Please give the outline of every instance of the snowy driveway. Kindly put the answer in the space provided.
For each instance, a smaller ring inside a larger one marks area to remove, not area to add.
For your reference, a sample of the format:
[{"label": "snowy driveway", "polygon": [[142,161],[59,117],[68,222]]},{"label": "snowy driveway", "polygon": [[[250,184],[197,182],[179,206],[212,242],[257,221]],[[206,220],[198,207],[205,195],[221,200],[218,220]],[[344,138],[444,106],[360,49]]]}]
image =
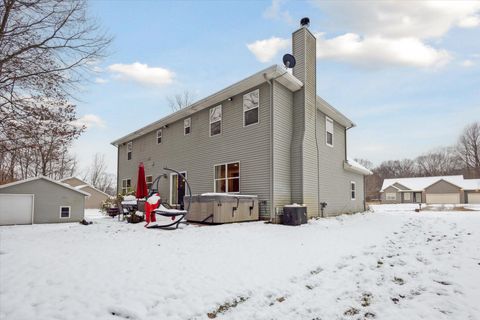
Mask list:
[{"label": "snowy driveway", "polygon": [[407,206],[376,206],[376,212],[314,221],[299,228],[265,224],[261,222],[205,227],[189,226],[177,231],[147,230],[141,225],[130,225],[110,219],[99,219],[92,225],[67,224],[0,227],[0,319],[209,319],[347,319],[480,319],[480,212],[433,212],[415,213]]}]

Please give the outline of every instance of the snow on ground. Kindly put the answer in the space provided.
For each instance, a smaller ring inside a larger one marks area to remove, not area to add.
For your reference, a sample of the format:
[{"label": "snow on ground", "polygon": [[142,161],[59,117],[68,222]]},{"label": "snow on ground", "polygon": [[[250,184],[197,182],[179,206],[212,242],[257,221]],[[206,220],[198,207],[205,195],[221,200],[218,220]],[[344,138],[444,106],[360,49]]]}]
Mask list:
[{"label": "snow on ground", "polygon": [[142,224],[132,225],[91,212],[86,216],[95,222],[91,225],[63,224],[0,227],[0,319],[206,319],[215,317],[222,319],[480,319],[480,211],[414,213],[414,207],[400,205],[374,206],[375,212],[318,220],[299,227],[266,224],[259,222],[214,226],[189,225],[174,231],[144,229]]}]

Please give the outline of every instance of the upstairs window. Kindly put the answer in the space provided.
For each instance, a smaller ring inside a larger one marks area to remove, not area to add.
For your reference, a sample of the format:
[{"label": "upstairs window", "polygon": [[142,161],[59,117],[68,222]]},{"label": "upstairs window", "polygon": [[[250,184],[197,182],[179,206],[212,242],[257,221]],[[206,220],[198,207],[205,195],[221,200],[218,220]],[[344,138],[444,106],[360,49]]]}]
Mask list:
[{"label": "upstairs window", "polygon": [[189,135],[191,131],[191,118],[186,118],[188,119],[184,119],[184,135]]},{"label": "upstairs window", "polygon": [[153,179],[154,178],[150,175],[146,176],[146,183],[148,190],[151,190]]},{"label": "upstairs window", "polygon": [[158,130],[157,131],[156,137],[157,143],[158,144],[162,143],[163,130],[161,129],[160,129]]},{"label": "upstairs window", "polygon": [[70,214],[71,208],[70,206],[61,206],[60,209],[60,218],[70,218]]},{"label": "upstairs window", "polygon": [[356,184],[353,180],[351,183],[351,200],[355,200],[356,198]]},{"label": "upstairs window", "polygon": [[131,179],[123,179],[122,181],[122,185],[121,192],[124,196],[126,194],[130,191],[131,187]]},{"label": "upstairs window", "polygon": [[210,136],[213,136],[221,134],[222,120],[222,106],[220,105],[210,109],[210,116],[209,120],[210,126]]},{"label": "upstairs window", "polygon": [[334,141],[334,129],[333,120],[327,117],[326,118],[326,144],[331,147],[333,147]]},{"label": "upstairs window", "polygon": [[131,160],[132,158],[132,153],[133,147],[132,142],[128,142],[127,145],[127,160]]},{"label": "upstairs window", "polygon": [[239,188],[240,174],[239,176],[240,171],[240,167],[239,162],[230,163],[217,165],[215,167],[214,191],[220,193],[236,193],[240,192]]},{"label": "upstairs window", "polygon": [[243,104],[244,122],[244,126],[248,126],[249,125],[258,123],[259,119],[259,91],[258,89],[256,90],[251,92],[244,95],[243,98]]}]

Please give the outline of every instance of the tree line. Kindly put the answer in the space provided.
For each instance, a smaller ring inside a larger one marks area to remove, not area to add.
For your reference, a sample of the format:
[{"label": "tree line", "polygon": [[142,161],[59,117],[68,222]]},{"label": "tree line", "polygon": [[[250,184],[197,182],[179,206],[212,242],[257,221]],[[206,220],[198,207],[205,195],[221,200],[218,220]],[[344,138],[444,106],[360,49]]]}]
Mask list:
[{"label": "tree line", "polygon": [[391,160],[384,161],[375,167],[371,161],[364,159],[355,159],[360,163],[372,171],[373,174],[365,178],[367,200],[379,199],[380,195],[380,190],[384,179],[392,178],[415,177],[433,176],[454,175],[464,175],[465,178],[480,178],[480,122],[474,122],[466,127],[460,135],[456,144],[452,146],[438,148],[425,153],[413,159]]},{"label": "tree line", "polygon": [[1,0],[0,5],[0,184],[40,175],[58,179],[74,175],[77,169],[77,161],[69,151],[73,142],[84,132],[85,126],[78,125],[74,93],[94,70],[95,65],[106,55],[106,51],[112,40],[95,20],[88,17],[87,2],[83,0],[62,1],[52,0]]}]

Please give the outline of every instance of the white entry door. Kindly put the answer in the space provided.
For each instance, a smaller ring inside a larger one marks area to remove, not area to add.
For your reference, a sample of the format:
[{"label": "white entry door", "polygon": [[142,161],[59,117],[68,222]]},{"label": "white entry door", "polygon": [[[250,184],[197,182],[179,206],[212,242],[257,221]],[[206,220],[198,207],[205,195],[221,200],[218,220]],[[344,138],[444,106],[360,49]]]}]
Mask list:
[{"label": "white entry door", "polygon": [[458,193],[447,193],[445,194],[427,194],[426,197],[426,202],[429,204],[459,204],[460,202],[460,194]]},{"label": "white entry door", "polygon": [[469,204],[480,204],[480,193],[468,193],[467,197],[469,198],[467,200]]},{"label": "white entry door", "polygon": [[0,194],[0,225],[33,224],[34,194]]}]

